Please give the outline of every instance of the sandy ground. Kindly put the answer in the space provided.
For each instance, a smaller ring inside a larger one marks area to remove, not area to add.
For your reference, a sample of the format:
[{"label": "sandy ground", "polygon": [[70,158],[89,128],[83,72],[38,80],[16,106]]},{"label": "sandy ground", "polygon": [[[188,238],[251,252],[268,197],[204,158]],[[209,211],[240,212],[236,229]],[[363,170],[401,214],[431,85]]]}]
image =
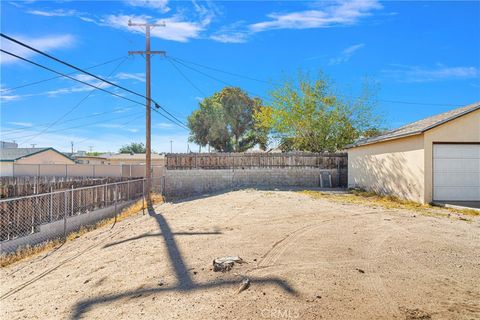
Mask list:
[{"label": "sandy ground", "polygon": [[[254,319],[480,319],[480,221],[469,222],[440,217],[425,216],[413,211],[393,210],[314,199],[295,192],[244,190],[176,203],[157,206],[150,214],[135,216],[109,227],[96,230],[64,245],[58,249],[0,270],[2,283],[0,297],[1,319],[8,319]],[[249,263],[235,266],[229,273],[212,272],[212,259],[226,255],[239,255]],[[243,276],[251,279],[251,285],[247,290],[236,294]]]}]

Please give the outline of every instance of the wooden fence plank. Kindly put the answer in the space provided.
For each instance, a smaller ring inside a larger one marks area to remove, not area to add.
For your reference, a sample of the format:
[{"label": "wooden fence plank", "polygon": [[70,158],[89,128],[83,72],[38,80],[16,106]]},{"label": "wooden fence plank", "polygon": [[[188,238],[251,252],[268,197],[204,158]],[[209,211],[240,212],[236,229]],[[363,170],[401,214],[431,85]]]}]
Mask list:
[{"label": "wooden fence plank", "polygon": [[258,153],[216,153],[204,154],[190,153],[188,154],[166,154],[166,168],[170,170],[181,169],[181,170],[198,169],[230,169],[253,168],[284,167],[313,167],[325,169],[347,169],[347,153],[294,153],[280,154]]}]

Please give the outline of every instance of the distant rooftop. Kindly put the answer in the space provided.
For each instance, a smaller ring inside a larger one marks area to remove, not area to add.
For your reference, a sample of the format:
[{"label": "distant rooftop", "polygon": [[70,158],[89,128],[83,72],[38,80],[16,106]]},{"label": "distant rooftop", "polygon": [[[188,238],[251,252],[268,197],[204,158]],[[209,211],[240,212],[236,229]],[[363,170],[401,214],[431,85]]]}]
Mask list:
[{"label": "distant rooftop", "polygon": [[443,113],[426,118],[387,132],[379,136],[364,139],[360,139],[351,145],[346,147],[349,148],[395,139],[419,134],[452,120],[464,115],[480,109],[480,101],[472,104]]},{"label": "distant rooftop", "polygon": [[14,148],[18,148],[18,144],[14,142],[12,142],[0,141],[0,149],[7,149]]},{"label": "distant rooftop", "polygon": [[49,147],[45,147],[43,148],[12,148],[0,149],[0,161],[5,162],[12,162],[20,159],[26,157],[45,151],[50,150],[52,150],[58,153],[63,155],[68,158],[67,156],[53,148]]},{"label": "distant rooftop", "polygon": [[[137,153],[133,154],[125,153],[121,153],[117,154],[104,154],[99,156],[101,157],[114,160],[139,160],[146,159],[146,154],[144,153]],[[161,155],[153,153],[151,155],[152,159],[163,159],[165,155]]]}]

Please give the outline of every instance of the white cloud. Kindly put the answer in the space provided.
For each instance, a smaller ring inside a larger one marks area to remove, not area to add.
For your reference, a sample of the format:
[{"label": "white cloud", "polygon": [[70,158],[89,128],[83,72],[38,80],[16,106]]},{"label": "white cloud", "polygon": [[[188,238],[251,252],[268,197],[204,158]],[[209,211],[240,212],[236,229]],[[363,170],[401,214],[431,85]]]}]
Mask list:
[{"label": "white cloud", "polygon": [[98,124],[97,127],[106,128],[121,128],[124,126],[121,124],[111,124],[106,123],[102,124]]},{"label": "white cloud", "polygon": [[0,100],[5,103],[6,102],[14,101],[22,99],[20,95],[6,95],[2,93],[1,95],[0,93]]},{"label": "white cloud", "polygon": [[[12,37],[31,46],[43,51],[52,51],[58,49],[65,49],[70,47],[74,45],[75,41],[75,37],[69,34],[65,34],[63,35],[52,35],[34,38],[27,37],[23,36],[12,36]],[[1,41],[1,45],[2,49],[9,51],[25,58],[29,58],[36,54],[36,53],[26,48],[20,46],[2,37]],[[2,53],[0,61],[1,64],[15,63],[21,60],[6,54]]]},{"label": "white cloud", "polygon": [[384,74],[400,82],[428,82],[452,80],[457,80],[477,78],[480,78],[480,73],[479,69],[473,66],[467,66],[449,67],[438,63],[435,67],[431,68],[416,66],[394,65],[394,69],[381,70]]},{"label": "white cloud", "polygon": [[247,41],[250,34],[248,31],[245,31],[245,21],[238,21],[226,26],[221,27],[219,30],[210,36],[210,39],[220,42],[225,43],[243,43]]},{"label": "white cloud", "polygon": [[168,0],[129,0],[125,1],[125,3],[131,6],[155,9],[165,13],[169,11],[170,9],[168,6]]},{"label": "white cloud", "polygon": [[59,17],[74,16],[78,15],[78,12],[74,10],[67,10],[59,9],[57,10],[46,11],[40,10],[32,10],[26,11],[29,13],[35,15],[43,16],[48,17]]},{"label": "white cloud", "polygon": [[194,11],[190,10],[190,17],[187,17],[187,10],[178,10],[178,13],[161,19],[144,14],[140,15],[124,14],[118,14],[106,15],[96,23],[103,26],[107,26],[134,33],[144,34],[144,29],[141,27],[131,27],[127,25],[129,21],[137,23],[144,23],[148,22],[161,24],[165,23],[165,26],[159,26],[151,29],[151,36],[167,40],[182,42],[186,42],[192,39],[199,38],[201,34],[211,23],[214,18],[219,12],[214,5],[208,2],[206,6],[199,5],[195,2],[193,2]]},{"label": "white cloud", "polygon": [[[87,85],[82,84],[78,84],[78,85],[70,87],[47,91],[37,94],[38,95],[45,95],[50,97],[54,97],[60,95],[68,94],[73,93],[86,92],[91,91],[96,89],[92,87]],[[91,76],[84,74],[78,74],[71,76],[76,79],[90,84],[96,87],[104,89],[111,87],[111,85],[102,81],[98,80]],[[110,81],[113,82],[115,81]]]},{"label": "white cloud", "polygon": [[211,36],[209,38],[218,42],[227,43],[245,43],[248,39],[248,33],[238,32],[232,32],[234,33],[215,34]]},{"label": "white cloud", "polygon": [[343,50],[338,57],[330,59],[329,64],[331,65],[335,65],[339,64],[344,63],[350,60],[354,53],[365,46],[365,44],[361,43],[359,44],[353,45]]},{"label": "white cloud", "polygon": [[79,17],[79,19],[83,20],[83,21],[92,23],[96,23],[97,22],[93,19],[88,17]]},{"label": "white cloud", "polygon": [[338,25],[352,25],[357,23],[361,17],[370,15],[372,10],[383,8],[377,0],[360,0],[358,1],[338,2],[324,6],[318,9],[308,10],[286,13],[272,13],[268,15],[271,20],[251,24],[249,27],[252,32],[260,32],[275,29],[296,29],[323,28]]},{"label": "white cloud", "polygon": [[[211,17],[205,17],[200,21],[196,22],[192,21],[185,21],[180,15],[175,16],[160,20],[153,21],[156,23],[165,23],[165,27],[160,26],[156,27],[151,30],[151,36],[167,40],[186,42],[190,39],[194,38],[198,38],[201,33],[211,21]],[[128,24],[129,20],[138,23],[145,23],[148,21],[152,22],[153,18],[146,15],[124,15],[108,15],[101,20],[101,24],[105,26],[109,26],[126,31],[136,33],[143,33],[144,31],[139,27],[129,27]]]},{"label": "white cloud", "polygon": [[169,129],[175,127],[175,125],[171,123],[157,123],[153,125],[155,126],[153,127],[156,127],[162,129]]},{"label": "white cloud", "polygon": [[34,125],[30,122],[8,122],[8,123],[13,125],[25,127],[30,127]]},{"label": "white cloud", "polygon": [[133,80],[141,82],[145,82],[145,74],[143,73],[131,73],[121,72],[117,74],[116,74],[115,78],[121,80]]}]

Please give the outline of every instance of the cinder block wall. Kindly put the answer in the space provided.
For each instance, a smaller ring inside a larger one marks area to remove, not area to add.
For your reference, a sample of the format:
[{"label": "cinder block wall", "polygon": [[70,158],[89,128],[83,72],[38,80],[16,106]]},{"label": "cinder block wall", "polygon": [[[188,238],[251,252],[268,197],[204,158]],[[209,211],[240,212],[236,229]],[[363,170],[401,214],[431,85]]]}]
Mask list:
[{"label": "cinder block wall", "polygon": [[329,172],[331,175],[333,187],[343,187],[346,183],[346,172],[342,170],[339,178],[337,169],[299,168],[291,168],[265,168],[243,169],[223,169],[207,170],[203,169],[183,170],[165,170],[165,196],[168,198],[178,198],[209,193],[237,188],[258,187],[274,188],[275,187],[321,187],[320,177],[322,172]]}]

